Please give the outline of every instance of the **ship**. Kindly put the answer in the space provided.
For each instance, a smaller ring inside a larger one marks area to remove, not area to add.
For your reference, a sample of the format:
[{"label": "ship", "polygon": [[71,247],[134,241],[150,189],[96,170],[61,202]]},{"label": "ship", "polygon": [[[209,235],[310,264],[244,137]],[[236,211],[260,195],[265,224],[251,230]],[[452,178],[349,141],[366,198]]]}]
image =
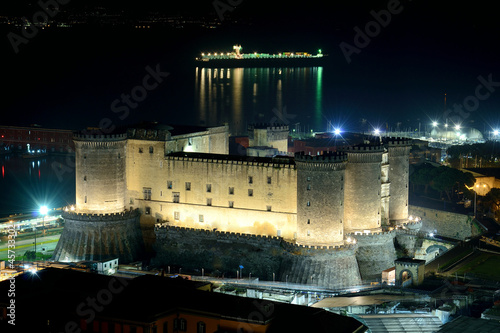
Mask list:
[{"label": "ship", "polygon": [[204,52],[198,57],[196,57],[196,66],[203,67],[214,67],[218,68],[233,67],[301,67],[320,66],[324,64],[327,56],[320,49],[317,54],[313,54],[305,52],[282,52],[275,54],[253,52],[255,53],[242,53],[242,45],[233,45],[233,52]]}]

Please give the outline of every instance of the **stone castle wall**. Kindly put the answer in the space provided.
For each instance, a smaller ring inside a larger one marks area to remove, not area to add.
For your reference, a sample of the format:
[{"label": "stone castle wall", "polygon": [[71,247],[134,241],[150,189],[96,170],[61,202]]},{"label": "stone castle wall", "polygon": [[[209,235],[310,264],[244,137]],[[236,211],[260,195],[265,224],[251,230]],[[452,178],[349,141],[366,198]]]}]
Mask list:
[{"label": "stone castle wall", "polygon": [[358,262],[361,276],[364,279],[372,279],[379,278],[382,271],[394,266],[394,261],[396,258],[394,243],[395,231],[385,232],[369,234],[349,234],[348,237],[356,239],[358,247],[356,254],[356,258]]},{"label": "stone castle wall", "polygon": [[379,146],[362,146],[360,147],[350,147],[346,150],[348,157],[345,179],[345,205],[344,209],[345,215],[345,232],[350,232],[370,230],[376,232],[381,230],[381,167],[383,151],[383,147]]},{"label": "stone castle wall", "polygon": [[89,213],[113,213],[123,211],[125,207],[126,183],[126,134],[122,135],[75,135],[74,139],[75,145],[75,154],[76,200],[76,205],[77,211]]},{"label": "stone castle wall", "polygon": [[388,148],[389,158],[389,180],[391,184],[391,193],[389,201],[390,212],[389,217],[391,221],[396,220],[406,220],[408,217],[408,203],[409,171],[409,152],[411,147],[409,144],[408,140],[401,140],[397,141],[391,141]]},{"label": "stone castle wall", "polygon": [[410,205],[409,208],[409,215],[418,216],[422,219],[422,226],[421,231],[427,233],[434,232],[437,230],[439,235],[455,239],[461,240],[478,235],[482,233],[481,227],[473,221],[473,217],[468,215],[438,210],[416,206]]},{"label": "stone castle wall", "polygon": [[297,169],[297,242],[301,244],[316,245],[320,245],[343,244],[344,236],[344,226],[343,222],[344,216],[344,184],[347,154],[336,154],[316,156],[301,155],[297,154],[295,158]]},{"label": "stone castle wall", "polygon": [[51,260],[60,261],[103,260],[111,258],[119,258],[120,262],[128,263],[137,260],[144,251],[144,245],[139,225],[139,215],[137,211],[114,214],[80,214],[69,212],[63,212],[62,215],[65,221],[65,226]]},{"label": "stone castle wall", "polygon": [[[146,213],[142,220],[152,224],[158,221],[167,221],[187,227],[236,231],[272,235],[279,235],[288,239],[296,238],[296,172],[295,165],[291,159],[279,160],[251,158],[247,160],[228,159],[221,155],[179,156],[183,154],[160,156],[134,156],[129,156],[128,189],[130,205]],[[143,193],[145,188],[151,193],[151,198],[145,198]],[[129,150],[133,149],[131,144]]]},{"label": "stone castle wall", "polygon": [[275,281],[307,284],[333,288],[359,284],[360,280],[358,268],[354,253],[356,246],[342,247],[307,247],[287,242],[280,237],[271,237],[234,233],[174,227],[162,225],[156,225],[155,230],[157,239],[155,246],[157,255],[153,261],[153,265],[180,267],[191,270],[200,270],[204,268],[207,273],[216,271],[219,275],[224,273],[226,277],[235,277],[240,264],[244,267],[243,276],[251,275],[269,281],[273,281],[273,272]]}]

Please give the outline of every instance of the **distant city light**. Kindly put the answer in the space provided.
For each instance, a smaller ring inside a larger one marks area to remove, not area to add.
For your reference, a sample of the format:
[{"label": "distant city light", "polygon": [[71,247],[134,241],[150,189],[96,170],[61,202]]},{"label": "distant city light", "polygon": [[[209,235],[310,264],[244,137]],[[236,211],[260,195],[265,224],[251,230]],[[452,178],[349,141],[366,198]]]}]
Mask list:
[{"label": "distant city light", "polygon": [[438,124],[435,120],[434,122],[433,120],[432,125],[434,127],[438,126]]},{"label": "distant city light", "polygon": [[341,129],[337,128],[335,129],[334,130],[334,134],[336,135],[340,135],[341,131]]},{"label": "distant city light", "polygon": [[457,124],[456,126],[455,124],[455,128],[457,131],[461,129],[461,126]]},{"label": "distant city light", "polygon": [[493,135],[497,136],[498,134],[499,136],[500,131],[498,130],[494,130],[493,133]]},{"label": "distant city light", "polygon": [[374,133],[375,135],[379,135],[380,133],[380,129],[376,128],[378,129],[374,129]]}]

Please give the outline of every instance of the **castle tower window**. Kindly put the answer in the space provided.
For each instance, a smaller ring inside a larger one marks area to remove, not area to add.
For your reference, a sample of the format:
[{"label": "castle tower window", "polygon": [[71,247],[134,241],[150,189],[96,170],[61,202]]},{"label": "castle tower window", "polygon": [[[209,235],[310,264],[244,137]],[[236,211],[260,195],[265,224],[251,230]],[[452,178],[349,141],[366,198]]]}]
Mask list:
[{"label": "castle tower window", "polygon": [[151,213],[151,208],[149,207],[145,207],[145,213],[146,215],[150,215]]},{"label": "castle tower window", "polygon": [[186,181],[185,186],[186,191],[190,191],[191,189],[191,182],[187,182]]},{"label": "castle tower window", "polygon": [[251,176],[248,177],[248,182],[249,184],[253,184],[253,177]]},{"label": "castle tower window", "polygon": [[199,217],[199,222],[204,222],[204,216],[200,214]]},{"label": "castle tower window", "polygon": [[84,181],[87,181],[87,176],[84,176]]},{"label": "castle tower window", "polygon": [[160,196],[163,196],[163,191],[160,191]]},{"label": "castle tower window", "polygon": [[229,208],[233,208],[234,206],[234,201],[229,201]]},{"label": "castle tower window", "polygon": [[311,185],[309,184],[307,184],[307,190],[311,190]]},{"label": "castle tower window", "polygon": [[306,205],[309,207],[310,205],[311,207],[311,205],[310,201],[307,201]]},{"label": "castle tower window", "polygon": [[212,204],[212,199],[211,198],[207,198],[207,206],[211,206]]},{"label": "castle tower window", "polygon": [[179,203],[180,201],[180,193],[178,192],[174,192],[173,195],[173,202],[175,203]]},{"label": "castle tower window", "polygon": [[266,206],[267,211],[271,211],[271,208],[273,207],[269,206]]},{"label": "castle tower window", "polygon": [[234,187],[229,187],[229,195],[234,195]]},{"label": "castle tower window", "polygon": [[172,189],[172,181],[167,181],[167,187],[168,189]]},{"label": "castle tower window", "polygon": [[87,196],[85,196],[84,199],[84,203],[87,203]]},{"label": "castle tower window", "polygon": [[307,230],[307,236],[310,236],[310,232],[311,231]]},{"label": "castle tower window", "polygon": [[311,181],[311,177],[307,177],[307,180],[308,182]]},{"label": "castle tower window", "polygon": [[144,186],[143,191],[144,200],[151,200],[151,188],[147,188],[145,187]]},{"label": "castle tower window", "polygon": [[210,193],[211,191],[211,187],[212,189],[211,184],[207,184],[206,187],[206,192]]},{"label": "castle tower window", "polygon": [[271,184],[272,182],[272,181],[271,177],[267,177],[267,184]]},{"label": "castle tower window", "polygon": [[308,219],[307,222],[307,224],[310,224],[310,219]]},{"label": "castle tower window", "polygon": [[206,324],[203,322],[198,322],[197,325],[197,333],[206,333]]},{"label": "castle tower window", "polygon": [[253,196],[253,189],[248,189],[248,196]]},{"label": "castle tower window", "polygon": [[134,199],[132,198],[130,198],[129,202],[130,204],[134,204]]},{"label": "castle tower window", "polygon": [[178,212],[174,212],[174,219],[176,220],[180,220],[180,213]]},{"label": "castle tower window", "polygon": [[139,148],[139,153],[143,153],[143,149],[141,148]]},{"label": "castle tower window", "polygon": [[118,153],[118,159],[122,158],[121,157],[120,153]]},{"label": "castle tower window", "polygon": [[153,154],[154,150],[154,149],[151,145],[149,148],[149,153],[152,154]]}]

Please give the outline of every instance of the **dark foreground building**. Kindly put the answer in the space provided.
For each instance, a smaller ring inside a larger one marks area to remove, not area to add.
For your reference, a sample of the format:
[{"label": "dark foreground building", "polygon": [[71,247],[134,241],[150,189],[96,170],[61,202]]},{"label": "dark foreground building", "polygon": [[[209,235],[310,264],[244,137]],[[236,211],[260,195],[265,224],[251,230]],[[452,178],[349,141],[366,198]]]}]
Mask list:
[{"label": "dark foreground building", "polygon": [[[0,283],[0,332],[105,332],[114,333],[215,332],[366,332],[368,328],[355,319],[335,314],[320,309],[256,299],[239,297],[207,291],[207,283],[149,275],[130,279],[51,268],[40,271],[36,274],[26,273],[15,278],[15,283],[7,280]],[[8,323],[11,319],[9,305],[13,298],[15,302],[15,326]],[[9,297],[9,290],[14,285],[15,295]]]}]

